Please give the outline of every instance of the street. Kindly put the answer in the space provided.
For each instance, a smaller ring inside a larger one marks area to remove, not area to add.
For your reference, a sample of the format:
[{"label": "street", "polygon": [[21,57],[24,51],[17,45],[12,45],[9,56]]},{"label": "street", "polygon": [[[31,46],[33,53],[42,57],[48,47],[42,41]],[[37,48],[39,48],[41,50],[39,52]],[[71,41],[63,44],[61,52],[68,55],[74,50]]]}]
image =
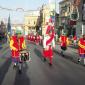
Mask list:
[{"label": "street", "polygon": [[[85,0],[1,0],[0,3],[0,85],[85,85]],[[30,54],[30,59],[29,57]],[[49,57],[48,59],[46,58]]]},{"label": "street", "polygon": [[[4,53],[1,53],[2,51],[0,51],[0,54],[1,54],[0,57],[0,85],[84,85],[85,81],[85,67],[81,65],[77,64],[66,58],[62,57],[59,53],[55,52],[54,53],[53,62],[53,66],[51,67],[49,66],[48,61],[47,59],[47,62],[45,62],[43,61],[42,52],[42,48],[41,46],[37,46],[34,44],[28,44],[28,49],[30,49],[31,55],[31,61],[26,63],[23,67],[22,74],[19,74],[17,70],[18,69],[13,69],[13,66],[11,60],[10,50],[9,48],[4,51],[3,52]],[[69,55],[69,54],[70,53],[66,54]]]}]

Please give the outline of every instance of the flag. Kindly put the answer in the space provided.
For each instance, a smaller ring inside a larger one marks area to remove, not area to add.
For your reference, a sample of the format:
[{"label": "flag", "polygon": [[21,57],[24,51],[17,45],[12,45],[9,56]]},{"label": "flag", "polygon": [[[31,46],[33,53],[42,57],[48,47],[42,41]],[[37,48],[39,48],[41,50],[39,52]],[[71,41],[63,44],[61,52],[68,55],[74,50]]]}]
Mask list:
[{"label": "flag", "polygon": [[10,33],[11,36],[11,25],[10,16],[9,14],[8,21],[7,28],[7,32]]}]

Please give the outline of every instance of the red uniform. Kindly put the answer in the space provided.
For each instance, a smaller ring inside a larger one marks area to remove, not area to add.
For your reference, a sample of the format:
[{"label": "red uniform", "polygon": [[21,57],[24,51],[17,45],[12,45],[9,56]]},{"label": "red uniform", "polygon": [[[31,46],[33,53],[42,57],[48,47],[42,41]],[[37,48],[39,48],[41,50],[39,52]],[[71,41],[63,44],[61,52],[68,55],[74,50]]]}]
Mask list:
[{"label": "red uniform", "polygon": [[67,45],[67,36],[61,35],[60,39],[61,43],[61,45],[62,47],[66,47]]},{"label": "red uniform", "polygon": [[28,38],[29,41],[30,39],[30,35],[29,34],[27,38]]},{"label": "red uniform", "polygon": [[[83,57],[84,61],[84,66],[85,64],[85,39],[84,38],[80,38],[79,43],[78,41],[79,49],[80,59],[78,61],[80,62]],[[85,35],[84,34],[84,36],[85,36]]]},{"label": "red uniform", "polygon": [[26,48],[25,43],[24,37],[22,36],[18,38],[16,37],[18,36],[12,36],[10,41],[10,45],[12,56],[12,60],[13,58],[14,62],[18,60],[17,59],[19,60],[19,50]]},{"label": "red uniform", "polygon": [[81,38],[78,43],[79,47],[79,54],[85,54],[85,40],[82,38]]},{"label": "red uniform", "polygon": [[[54,34],[54,26],[50,25],[49,25],[45,28],[47,29],[46,32],[46,36],[44,37],[43,44],[43,49],[44,47],[43,54],[44,58],[49,58],[50,62],[50,64],[52,64],[53,52],[52,48],[55,47]],[[50,20],[49,22],[51,22]],[[51,31],[51,35],[50,33]]]},{"label": "red uniform", "polygon": [[30,35],[30,41],[32,41],[32,35]]},{"label": "red uniform", "polygon": [[39,44],[40,40],[40,36],[38,34],[36,37],[36,44]]},{"label": "red uniform", "polygon": [[43,40],[42,36],[40,34],[40,44],[42,44],[42,40]]},{"label": "red uniform", "polygon": [[50,59],[50,63],[52,63],[53,52],[52,48],[55,47],[55,42],[53,37],[52,40],[50,36],[45,36],[44,41],[43,39],[43,44],[44,50],[43,51],[43,55],[45,58],[49,58]]},{"label": "red uniform", "polygon": [[53,34],[55,34],[54,31],[54,26],[48,25],[47,27],[46,34],[47,34],[49,30],[53,30]]},{"label": "red uniform", "polygon": [[33,42],[35,42],[35,35],[33,35]]},{"label": "red uniform", "polygon": [[12,57],[16,58],[19,57],[19,46],[17,36],[13,36],[11,37],[10,46],[12,50],[11,49]]},{"label": "red uniform", "polygon": [[75,37],[72,39],[77,40],[77,36],[73,36]]},{"label": "red uniform", "polygon": [[33,35],[31,35],[31,41],[33,41]]},{"label": "red uniform", "polygon": [[25,41],[23,36],[22,35],[19,39],[18,37],[19,49],[19,50],[23,49],[23,44]]}]

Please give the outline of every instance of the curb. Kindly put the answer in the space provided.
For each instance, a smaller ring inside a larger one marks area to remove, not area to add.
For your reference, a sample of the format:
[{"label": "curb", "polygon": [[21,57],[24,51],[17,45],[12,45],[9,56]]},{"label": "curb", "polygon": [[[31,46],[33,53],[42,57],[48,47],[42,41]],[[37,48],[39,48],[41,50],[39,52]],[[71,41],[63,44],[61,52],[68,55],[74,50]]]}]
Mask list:
[{"label": "curb", "polygon": [[[74,46],[75,45],[71,44],[67,46],[74,49],[78,49],[78,45]],[[60,45],[61,44],[57,42],[56,45]]]},{"label": "curb", "polygon": [[[61,55],[61,50],[54,49],[54,52],[58,53],[60,55],[65,58],[75,62],[77,62],[78,58],[77,57],[74,57],[74,55],[66,54],[66,52],[64,53],[64,56]],[[73,57],[72,57],[73,56]]]},{"label": "curb", "polygon": [[[70,51],[70,53],[67,51],[66,50],[63,57],[61,54],[61,49],[56,46],[57,48],[54,49],[54,52],[57,53],[64,58],[69,60],[77,64],[85,65],[84,64],[84,62],[82,61],[79,63],[78,61],[79,57],[78,53],[74,52],[72,54]],[[68,48],[68,50],[69,50],[69,49]],[[74,54],[75,53],[75,56]]]}]

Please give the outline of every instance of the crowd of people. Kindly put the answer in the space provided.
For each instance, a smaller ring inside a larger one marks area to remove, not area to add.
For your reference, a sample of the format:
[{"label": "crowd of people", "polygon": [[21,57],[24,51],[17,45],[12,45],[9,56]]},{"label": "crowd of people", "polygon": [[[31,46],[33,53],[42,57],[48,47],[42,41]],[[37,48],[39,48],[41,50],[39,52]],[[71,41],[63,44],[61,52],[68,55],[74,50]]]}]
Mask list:
[{"label": "crowd of people", "polygon": [[27,39],[32,42],[36,43],[36,45],[38,45],[42,43],[42,36],[37,33],[35,35],[33,34],[28,34]]},{"label": "crowd of people", "polygon": [[[49,66],[52,66],[53,62],[52,64],[53,54],[53,49],[57,48],[56,47],[55,40],[55,36],[54,27],[52,23],[52,18],[51,20],[50,18],[48,23],[46,23],[46,33],[44,37],[42,39],[42,35],[41,37],[37,32],[36,35],[32,34],[28,34],[26,38],[28,41],[36,43],[36,45],[38,45],[42,43],[43,49],[42,56],[43,54],[43,61],[46,61],[48,58],[49,62]],[[12,59],[13,65],[15,68],[18,63],[19,61],[20,63],[20,55],[19,51],[23,49],[27,49],[26,44],[25,37],[20,33],[13,32],[10,38],[10,46]],[[85,33],[82,38],[79,39],[78,43],[76,43],[77,39],[76,35],[75,37],[74,35],[73,42],[74,40],[74,45],[78,45],[78,53],[80,57],[78,60],[78,62],[81,62],[82,59],[84,59],[84,66],[85,64]],[[61,35],[59,39],[59,41],[61,49],[61,55],[64,56],[63,52],[69,49],[66,48],[68,47],[70,43],[69,44],[69,39],[65,33],[64,33],[62,34]],[[18,70],[21,71],[21,68]]]}]

